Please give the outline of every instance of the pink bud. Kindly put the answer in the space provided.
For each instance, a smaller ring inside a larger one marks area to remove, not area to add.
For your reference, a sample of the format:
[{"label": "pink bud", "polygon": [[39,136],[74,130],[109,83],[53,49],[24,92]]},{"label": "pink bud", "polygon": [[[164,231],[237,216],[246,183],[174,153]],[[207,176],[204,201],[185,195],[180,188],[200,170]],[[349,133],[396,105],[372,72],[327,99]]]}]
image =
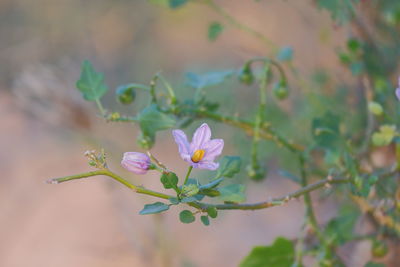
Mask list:
[{"label": "pink bud", "polygon": [[145,174],[150,167],[151,163],[150,159],[146,154],[137,152],[125,152],[122,159],[121,164],[127,170],[137,174]]}]

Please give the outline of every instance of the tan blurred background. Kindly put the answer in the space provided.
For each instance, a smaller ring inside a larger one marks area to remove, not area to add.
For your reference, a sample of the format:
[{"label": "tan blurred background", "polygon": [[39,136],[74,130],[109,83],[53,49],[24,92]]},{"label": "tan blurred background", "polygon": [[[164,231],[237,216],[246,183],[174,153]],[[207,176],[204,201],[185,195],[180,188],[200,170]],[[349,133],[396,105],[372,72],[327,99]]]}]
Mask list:
[{"label": "tan blurred background", "polygon": [[[96,68],[105,73],[107,83],[112,90],[118,85],[130,82],[147,83],[153,74],[160,70],[175,85],[181,86],[185,71],[200,71],[211,69],[238,68],[247,58],[269,54],[269,50],[256,39],[227,25],[225,21],[211,10],[199,4],[190,4],[181,9],[169,10],[138,0],[99,1],[71,0],[0,0],[0,118],[0,267],[36,267],[163,266],[236,266],[253,246],[270,244],[277,236],[296,237],[302,223],[303,207],[299,201],[283,207],[254,212],[230,211],[220,212],[220,217],[207,228],[198,221],[187,226],[178,221],[179,208],[173,208],[170,212],[156,216],[141,216],[137,214],[145,203],[151,203],[155,199],[135,194],[103,176],[56,185],[44,184],[48,178],[84,172],[90,169],[83,155],[84,151],[104,147],[108,153],[111,167],[136,183],[160,190],[158,176],[135,177],[118,167],[122,152],[139,150],[135,142],[138,130],[130,125],[109,124],[97,117],[94,106],[83,101],[74,86],[79,74],[81,61],[90,59]],[[217,2],[244,23],[253,27],[273,40],[278,45],[292,45],[295,50],[295,64],[301,66],[300,75],[310,75],[316,68],[327,68],[334,76],[342,71],[334,53],[346,34],[346,28],[336,29],[326,12],[317,10],[310,1],[287,0],[254,1],[232,0],[217,0]],[[248,183],[248,201],[258,201],[283,194],[296,189],[296,184],[272,176],[260,184]],[[164,132],[152,152],[165,163],[176,168],[181,176],[185,169],[169,132]],[[217,20],[223,22],[227,28],[216,42],[209,42],[206,36],[208,23]],[[335,209],[328,203],[318,204],[321,222],[326,221]],[[114,104],[112,91],[104,102],[106,107],[129,112],[131,108],[123,108]],[[367,261],[344,254],[344,258],[354,266],[361,266]],[[215,134],[220,137],[224,135],[224,127],[219,127]],[[231,144],[227,141],[226,151],[233,150]],[[241,103],[244,107],[252,103]]]}]

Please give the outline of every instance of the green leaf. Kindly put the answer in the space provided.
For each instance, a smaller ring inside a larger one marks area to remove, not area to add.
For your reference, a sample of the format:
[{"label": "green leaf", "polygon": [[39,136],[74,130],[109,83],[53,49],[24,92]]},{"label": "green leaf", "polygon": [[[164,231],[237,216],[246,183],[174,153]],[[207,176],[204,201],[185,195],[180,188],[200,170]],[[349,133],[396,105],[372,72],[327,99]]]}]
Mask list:
[{"label": "green leaf", "polygon": [[219,22],[213,22],[209,25],[208,30],[208,39],[211,41],[215,41],[223,31],[224,28],[223,27]]},{"label": "green leaf", "polygon": [[207,184],[199,186],[199,189],[202,190],[214,188],[220,184],[224,179],[225,178],[218,178]]},{"label": "green leaf", "polygon": [[172,205],[176,205],[180,203],[179,199],[175,197],[171,197],[170,199],[169,197],[169,200]]},{"label": "green leaf", "polygon": [[165,189],[169,189],[173,188],[175,189],[179,188],[177,186],[178,182],[178,178],[175,173],[171,172],[167,173],[163,173],[160,178],[160,180],[163,185]]},{"label": "green leaf", "polygon": [[338,148],[341,140],[339,134],[339,126],[340,118],[337,116],[327,111],[322,117],[316,118],[312,121],[312,134],[315,142],[319,146],[323,148],[334,149]]},{"label": "green leaf", "polygon": [[175,118],[169,115],[160,112],[155,104],[154,104],[142,110],[140,114],[136,117],[139,123],[143,133],[145,136],[154,137],[157,131],[164,130],[172,128],[175,124]]},{"label": "green leaf", "polygon": [[218,197],[223,201],[234,202],[236,203],[245,201],[244,188],[244,186],[239,184],[232,184],[227,186],[219,188],[218,190],[219,190],[221,195]]},{"label": "green leaf", "polygon": [[239,172],[241,167],[241,158],[237,156],[224,156],[220,162],[220,165],[217,173],[216,178],[225,177],[227,177],[232,178],[235,174]]},{"label": "green leaf", "polygon": [[155,202],[157,203],[150,204],[146,204],[142,210],[138,213],[141,215],[153,214],[158,213],[165,211],[169,209],[169,205],[165,204],[161,202]]},{"label": "green leaf", "polygon": [[195,221],[195,218],[192,212],[188,210],[182,210],[184,211],[180,212],[179,216],[180,220],[182,223],[187,223],[185,224],[191,223]]},{"label": "green leaf", "polygon": [[210,223],[208,216],[203,215],[202,217],[201,215],[201,219],[202,223],[206,226],[208,226]]},{"label": "green leaf", "polygon": [[196,184],[185,184],[187,185],[183,185],[181,191],[181,195],[184,196],[188,197],[196,195],[199,191],[199,186]]},{"label": "green leaf", "polygon": [[82,64],[82,69],[80,79],[77,81],[76,86],[83,96],[85,100],[90,101],[95,101],[100,99],[108,90],[108,89],[104,82],[104,74],[96,72],[92,65],[89,61],[85,60]]},{"label": "green leaf", "polygon": [[377,263],[371,261],[367,263],[364,267],[383,267],[387,266],[385,264]]},{"label": "green leaf", "polygon": [[239,266],[242,267],[290,267],[294,261],[295,253],[293,243],[285,238],[279,237],[275,241],[271,246],[258,246],[253,248],[249,255],[245,257],[242,261]]},{"label": "green leaf", "polygon": [[169,0],[169,7],[173,9],[175,9],[181,7],[187,3],[189,1],[187,0]]},{"label": "green leaf", "polygon": [[214,207],[208,207],[207,210],[208,215],[212,218],[216,218],[218,214],[218,212],[216,208]]},{"label": "green leaf", "polygon": [[201,89],[219,84],[225,81],[226,79],[234,74],[234,71],[229,70],[227,71],[221,71],[209,72],[201,75],[190,72],[186,73],[186,83],[190,86],[196,89]]},{"label": "green leaf", "polygon": [[283,46],[279,51],[276,57],[278,61],[289,61],[293,59],[293,54],[294,52],[292,47],[288,46]]},{"label": "green leaf", "polygon": [[196,197],[192,196],[188,197],[186,197],[180,200],[182,201],[179,202],[183,203],[186,203],[198,201],[198,199]]}]

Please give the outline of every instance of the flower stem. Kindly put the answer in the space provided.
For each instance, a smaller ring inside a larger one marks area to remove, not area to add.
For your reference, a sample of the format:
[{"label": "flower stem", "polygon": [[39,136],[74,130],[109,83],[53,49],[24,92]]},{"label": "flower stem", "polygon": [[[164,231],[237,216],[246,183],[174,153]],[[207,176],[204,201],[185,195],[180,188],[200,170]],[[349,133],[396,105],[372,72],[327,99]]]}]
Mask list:
[{"label": "flower stem", "polygon": [[188,171],[185,178],[183,185],[186,185],[189,178],[191,172],[193,168],[193,166],[189,166]]},{"label": "flower stem", "polygon": [[105,110],[100,100],[101,99],[95,99],[95,102],[102,116],[105,116],[106,111]]}]

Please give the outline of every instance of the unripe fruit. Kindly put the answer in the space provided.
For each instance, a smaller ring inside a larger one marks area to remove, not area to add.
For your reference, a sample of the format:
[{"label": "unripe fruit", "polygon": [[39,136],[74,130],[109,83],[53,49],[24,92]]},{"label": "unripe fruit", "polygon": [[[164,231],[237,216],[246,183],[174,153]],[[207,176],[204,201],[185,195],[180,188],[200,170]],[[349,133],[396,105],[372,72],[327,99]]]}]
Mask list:
[{"label": "unripe fruit", "polygon": [[249,64],[246,64],[240,71],[238,75],[239,81],[244,84],[247,85],[251,85],[254,81],[254,76],[252,72],[251,68]]},{"label": "unripe fruit", "polygon": [[276,97],[280,100],[283,100],[287,98],[289,94],[289,92],[285,81],[281,80],[281,81],[274,84],[273,88],[273,92],[275,96]]},{"label": "unripe fruit", "polygon": [[117,100],[122,104],[123,104],[127,105],[132,103],[135,99],[136,95],[134,88],[128,85],[123,85],[119,87],[118,87],[116,91]]}]

